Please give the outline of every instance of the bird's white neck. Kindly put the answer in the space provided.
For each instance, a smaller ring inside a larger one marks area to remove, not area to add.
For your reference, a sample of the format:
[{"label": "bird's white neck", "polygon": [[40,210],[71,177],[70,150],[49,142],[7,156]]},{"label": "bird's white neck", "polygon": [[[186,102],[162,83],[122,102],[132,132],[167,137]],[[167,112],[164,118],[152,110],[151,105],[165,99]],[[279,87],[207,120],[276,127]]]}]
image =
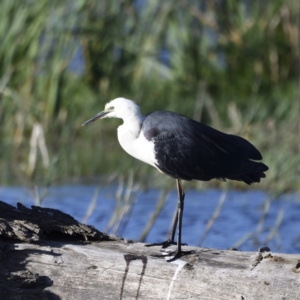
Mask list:
[{"label": "bird's white neck", "polygon": [[123,121],[124,123],[120,126],[119,126],[118,130],[126,131],[126,135],[132,136],[130,137],[132,138],[136,138],[139,136],[142,124],[144,120],[144,118],[140,112],[141,111],[137,111],[130,113],[123,117]]},{"label": "bird's white neck", "polygon": [[128,154],[144,162],[153,166],[157,163],[155,156],[154,143],[146,139],[144,135],[141,131],[144,118],[139,111],[138,115],[137,113],[127,114],[125,118],[123,118],[124,123],[118,127],[118,139],[121,146]]}]

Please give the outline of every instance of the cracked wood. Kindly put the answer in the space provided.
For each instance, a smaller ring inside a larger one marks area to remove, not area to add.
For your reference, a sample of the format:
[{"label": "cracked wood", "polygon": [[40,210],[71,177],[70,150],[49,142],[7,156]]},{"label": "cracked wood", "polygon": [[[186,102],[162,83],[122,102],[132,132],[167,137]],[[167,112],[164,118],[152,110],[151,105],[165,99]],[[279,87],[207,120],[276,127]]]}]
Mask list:
[{"label": "cracked wood", "polygon": [[[274,253],[264,249],[259,253],[187,247],[188,250],[194,250],[195,254],[187,256],[172,263],[167,263],[160,253],[160,247],[147,248],[141,243],[127,243],[123,240],[103,234],[95,229],[79,223],[71,217],[67,218],[63,213],[42,208],[25,209],[21,206],[14,208],[0,202],[0,299],[88,299],[247,299],[300,299],[300,256]],[[50,227],[51,219],[54,229]]]}]

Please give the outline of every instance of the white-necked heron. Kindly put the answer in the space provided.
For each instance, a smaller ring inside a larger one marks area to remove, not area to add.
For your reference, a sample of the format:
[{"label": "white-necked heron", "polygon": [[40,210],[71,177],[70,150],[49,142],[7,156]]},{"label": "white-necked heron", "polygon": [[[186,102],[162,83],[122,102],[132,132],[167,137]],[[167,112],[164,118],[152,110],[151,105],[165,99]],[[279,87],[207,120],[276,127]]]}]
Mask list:
[{"label": "white-necked heron", "polygon": [[88,124],[98,119],[111,118],[121,118],[124,123],[118,127],[118,139],[121,146],[130,155],[156,168],[161,172],[176,179],[178,194],[178,201],[177,216],[174,221],[171,233],[168,240],[162,243],[151,245],[161,245],[165,248],[175,243],[175,233],[178,225],[177,250],[172,260],[190,252],[181,250],[181,238],[182,218],[185,196],[181,180],[195,180],[208,181],[215,178],[225,181],[226,179],[242,181],[248,184],[258,182],[265,177],[264,172],[269,169],[265,164],[253,161],[262,159],[260,152],[248,141],[238,136],[224,133],[179,114],[168,111],[156,111],[145,116],[141,114],[139,106],[133,101],[123,98],[116,98],[105,105],[105,109],[94,117],[84,123],[83,126]]}]

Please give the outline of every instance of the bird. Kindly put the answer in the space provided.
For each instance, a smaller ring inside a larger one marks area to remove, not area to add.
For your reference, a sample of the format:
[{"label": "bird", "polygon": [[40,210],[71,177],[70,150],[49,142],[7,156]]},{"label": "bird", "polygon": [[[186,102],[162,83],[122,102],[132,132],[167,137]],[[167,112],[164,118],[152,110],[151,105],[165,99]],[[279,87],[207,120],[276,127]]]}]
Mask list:
[{"label": "bird", "polygon": [[[122,148],[130,155],[137,159],[154,167],[160,172],[175,179],[178,193],[178,201],[176,217],[174,219],[171,232],[167,241],[160,243],[154,243],[146,246],[161,245],[164,249],[172,245],[177,245],[177,249],[172,253],[173,257],[169,261],[175,260],[183,256],[193,253],[193,251],[183,251],[181,246],[186,244],[181,244],[182,226],[185,194],[181,180],[189,181],[193,180],[208,181],[212,179],[218,179],[222,181],[231,180],[241,181],[249,185],[266,177],[265,172],[270,168],[261,162],[256,162],[263,159],[261,153],[247,140],[238,136],[224,133],[197,121],[177,113],[163,110],[153,112],[143,116],[139,107],[134,101],[120,97],[113,100],[106,104],[104,110],[82,124],[85,126],[99,119],[112,118],[119,118],[123,120],[123,124],[118,127],[117,132],[118,140]],[[178,234],[176,244],[175,239],[176,229]]]}]

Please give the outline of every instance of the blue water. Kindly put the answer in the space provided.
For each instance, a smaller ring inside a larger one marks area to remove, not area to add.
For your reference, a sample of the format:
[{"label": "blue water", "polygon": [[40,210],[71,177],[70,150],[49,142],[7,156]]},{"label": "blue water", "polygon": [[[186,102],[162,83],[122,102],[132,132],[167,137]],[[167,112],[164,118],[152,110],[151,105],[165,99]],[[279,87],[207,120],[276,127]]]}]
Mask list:
[{"label": "blue water", "polygon": [[[226,249],[233,246],[241,239],[255,231],[263,213],[266,201],[272,200],[260,231],[256,238],[252,236],[239,246],[239,250],[255,251],[262,246],[269,246],[273,252],[300,253],[300,194],[287,194],[274,201],[267,193],[259,191],[236,191],[232,190],[227,192],[225,201],[218,216],[202,245],[204,247]],[[183,220],[183,235],[182,240],[189,245],[197,245],[207,223],[218,205],[221,196],[223,192],[219,190],[193,191],[186,191],[186,197]],[[93,186],[64,186],[50,188],[41,206],[59,209],[71,215],[79,221],[83,220],[97,187]],[[131,215],[126,227],[121,222],[122,237],[129,239],[137,240],[153,212],[159,197],[160,192],[156,190],[151,190],[146,192],[139,192],[135,194]],[[116,205],[115,197],[116,187],[108,187],[100,189],[95,208],[86,223],[94,226],[101,231],[105,230]],[[177,204],[177,192],[174,190],[168,194],[165,205],[147,237],[146,242],[159,242],[166,240]],[[13,205],[19,202],[29,207],[35,205],[33,192],[23,188],[9,187],[1,187],[0,192],[0,200]],[[284,217],[272,241],[266,242],[266,238],[270,235],[280,213]]]}]

